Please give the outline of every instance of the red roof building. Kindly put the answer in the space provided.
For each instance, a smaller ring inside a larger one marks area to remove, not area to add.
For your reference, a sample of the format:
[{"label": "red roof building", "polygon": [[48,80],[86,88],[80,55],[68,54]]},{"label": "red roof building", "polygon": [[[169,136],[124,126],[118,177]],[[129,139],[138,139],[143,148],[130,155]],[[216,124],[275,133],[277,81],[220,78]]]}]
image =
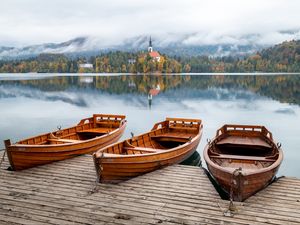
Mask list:
[{"label": "red roof building", "polygon": [[156,51],[153,51],[152,43],[151,36],[149,42],[148,52],[150,56],[154,61],[159,62],[161,58],[160,54]]},{"label": "red roof building", "polygon": [[149,55],[153,58],[160,57],[160,54],[156,51],[151,51],[153,52],[149,52]]}]

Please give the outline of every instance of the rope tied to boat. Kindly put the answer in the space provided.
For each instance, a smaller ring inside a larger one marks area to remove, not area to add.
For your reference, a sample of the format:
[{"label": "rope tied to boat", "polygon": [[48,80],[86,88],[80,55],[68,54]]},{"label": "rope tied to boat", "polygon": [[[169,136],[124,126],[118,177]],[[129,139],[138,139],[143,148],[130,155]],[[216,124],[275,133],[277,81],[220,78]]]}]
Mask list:
[{"label": "rope tied to boat", "polygon": [[[98,183],[100,183],[101,179],[101,173],[103,169],[103,168],[101,164],[101,158],[105,157],[104,156],[104,154],[103,151],[100,157],[97,161],[98,162],[95,162],[97,177],[93,186],[91,190],[89,191],[88,192],[89,195],[94,194],[94,193],[98,192]],[[99,163],[99,168],[98,166]]]},{"label": "rope tied to boat", "polygon": [[98,192],[98,181],[96,178],[94,185],[90,191],[88,191],[88,195],[91,195]]},{"label": "rope tied to boat", "polygon": [[6,153],[5,149],[1,149],[0,151],[4,151],[4,152],[0,161],[0,169],[2,164],[5,160],[5,157]]},{"label": "rope tied to boat", "polygon": [[237,183],[235,179],[234,178],[240,175],[242,171],[242,168],[240,167],[236,169],[235,169],[232,174],[230,189],[229,204],[228,209],[224,212],[224,216],[229,217],[233,217],[235,212],[237,211],[237,209],[235,205],[234,206],[233,197],[233,187],[238,184]]}]

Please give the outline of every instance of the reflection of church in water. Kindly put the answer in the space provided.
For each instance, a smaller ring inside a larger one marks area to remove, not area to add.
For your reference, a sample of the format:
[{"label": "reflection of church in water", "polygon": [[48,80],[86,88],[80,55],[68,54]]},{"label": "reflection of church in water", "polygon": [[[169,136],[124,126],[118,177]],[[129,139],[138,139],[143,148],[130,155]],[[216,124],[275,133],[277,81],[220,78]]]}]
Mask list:
[{"label": "reflection of church in water", "polygon": [[156,87],[149,90],[148,95],[148,102],[149,108],[151,108],[152,102],[153,95],[154,96],[155,96],[159,94],[160,90],[160,86],[158,83]]},{"label": "reflection of church in water", "polygon": [[[161,58],[160,54],[156,51],[153,50],[152,41],[151,36],[150,36],[148,49],[148,53],[150,57],[151,57],[154,62],[160,62]],[[159,94],[160,90],[160,85],[158,84],[157,83],[156,87],[153,87],[149,90],[148,95],[148,104],[149,108],[151,108],[152,102],[152,98],[157,95]]]}]

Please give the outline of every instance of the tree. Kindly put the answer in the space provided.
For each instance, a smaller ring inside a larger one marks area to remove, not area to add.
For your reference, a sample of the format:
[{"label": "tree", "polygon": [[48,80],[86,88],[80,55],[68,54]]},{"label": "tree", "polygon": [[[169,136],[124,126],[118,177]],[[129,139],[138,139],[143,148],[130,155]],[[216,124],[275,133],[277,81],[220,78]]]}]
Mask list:
[{"label": "tree", "polygon": [[184,72],[189,73],[191,70],[191,66],[188,64],[187,63],[184,67]]}]

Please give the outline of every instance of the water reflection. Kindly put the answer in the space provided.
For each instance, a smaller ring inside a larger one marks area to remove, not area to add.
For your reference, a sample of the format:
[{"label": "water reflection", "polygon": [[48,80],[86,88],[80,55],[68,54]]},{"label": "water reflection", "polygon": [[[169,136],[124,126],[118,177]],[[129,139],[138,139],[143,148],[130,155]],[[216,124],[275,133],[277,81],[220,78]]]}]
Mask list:
[{"label": "water reflection", "polygon": [[94,82],[94,77],[86,76],[81,76],[80,75],[79,80],[80,83],[89,84],[93,84]]},{"label": "water reflection", "polygon": [[[280,170],[280,174],[291,175],[300,177],[300,171],[298,147],[300,143],[298,136],[300,120],[300,75],[270,75],[266,76],[246,75],[237,76],[217,75],[198,76],[182,75],[154,76],[146,75],[94,76],[90,75],[72,76],[36,75],[27,77],[10,74],[0,81],[0,141],[10,137],[15,141],[19,139],[56,129],[57,124],[63,127],[74,125],[82,118],[95,113],[117,113],[127,115],[128,123],[124,138],[130,137],[130,132],[137,134],[145,132],[152,128],[153,124],[168,117],[202,118],[204,125],[204,135],[197,151],[201,154],[205,144],[205,139],[214,137],[216,129],[226,123],[255,124],[262,124],[266,126],[273,132],[273,136],[282,143],[285,156],[284,163]],[[13,79],[7,79],[10,75]],[[4,148],[2,142],[0,147]]]},{"label": "water reflection", "polygon": [[257,76],[243,75],[237,76],[213,75],[199,76],[181,75],[159,76],[141,75],[137,76],[133,75],[109,76],[73,76],[51,77],[47,76],[43,79],[32,79],[19,78],[19,80],[4,80],[0,81],[1,88],[0,97],[5,97],[5,91],[4,84],[7,88],[16,87],[18,90],[20,87],[40,90],[44,92],[52,92],[57,91],[60,96],[60,91],[71,91],[75,89],[80,92],[82,91],[91,90],[113,94],[121,94],[136,93],[144,95],[148,94],[148,100],[152,100],[154,96],[158,95],[159,93],[172,94],[182,97],[199,97],[200,94],[207,98],[216,98],[221,99],[251,97],[251,96],[244,91],[246,90],[253,94],[252,97],[257,95],[271,98],[278,101],[300,105],[300,75],[281,75]]},{"label": "water reflection", "polygon": [[202,165],[201,157],[199,153],[197,151],[195,152],[187,159],[180,163],[182,165],[188,165],[201,167]]},{"label": "water reflection", "polygon": [[151,109],[152,101],[153,97],[154,97],[160,93],[160,85],[158,84],[157,83],[156,87],[151,88],[148,93],[148,104],[150,109]]}]

